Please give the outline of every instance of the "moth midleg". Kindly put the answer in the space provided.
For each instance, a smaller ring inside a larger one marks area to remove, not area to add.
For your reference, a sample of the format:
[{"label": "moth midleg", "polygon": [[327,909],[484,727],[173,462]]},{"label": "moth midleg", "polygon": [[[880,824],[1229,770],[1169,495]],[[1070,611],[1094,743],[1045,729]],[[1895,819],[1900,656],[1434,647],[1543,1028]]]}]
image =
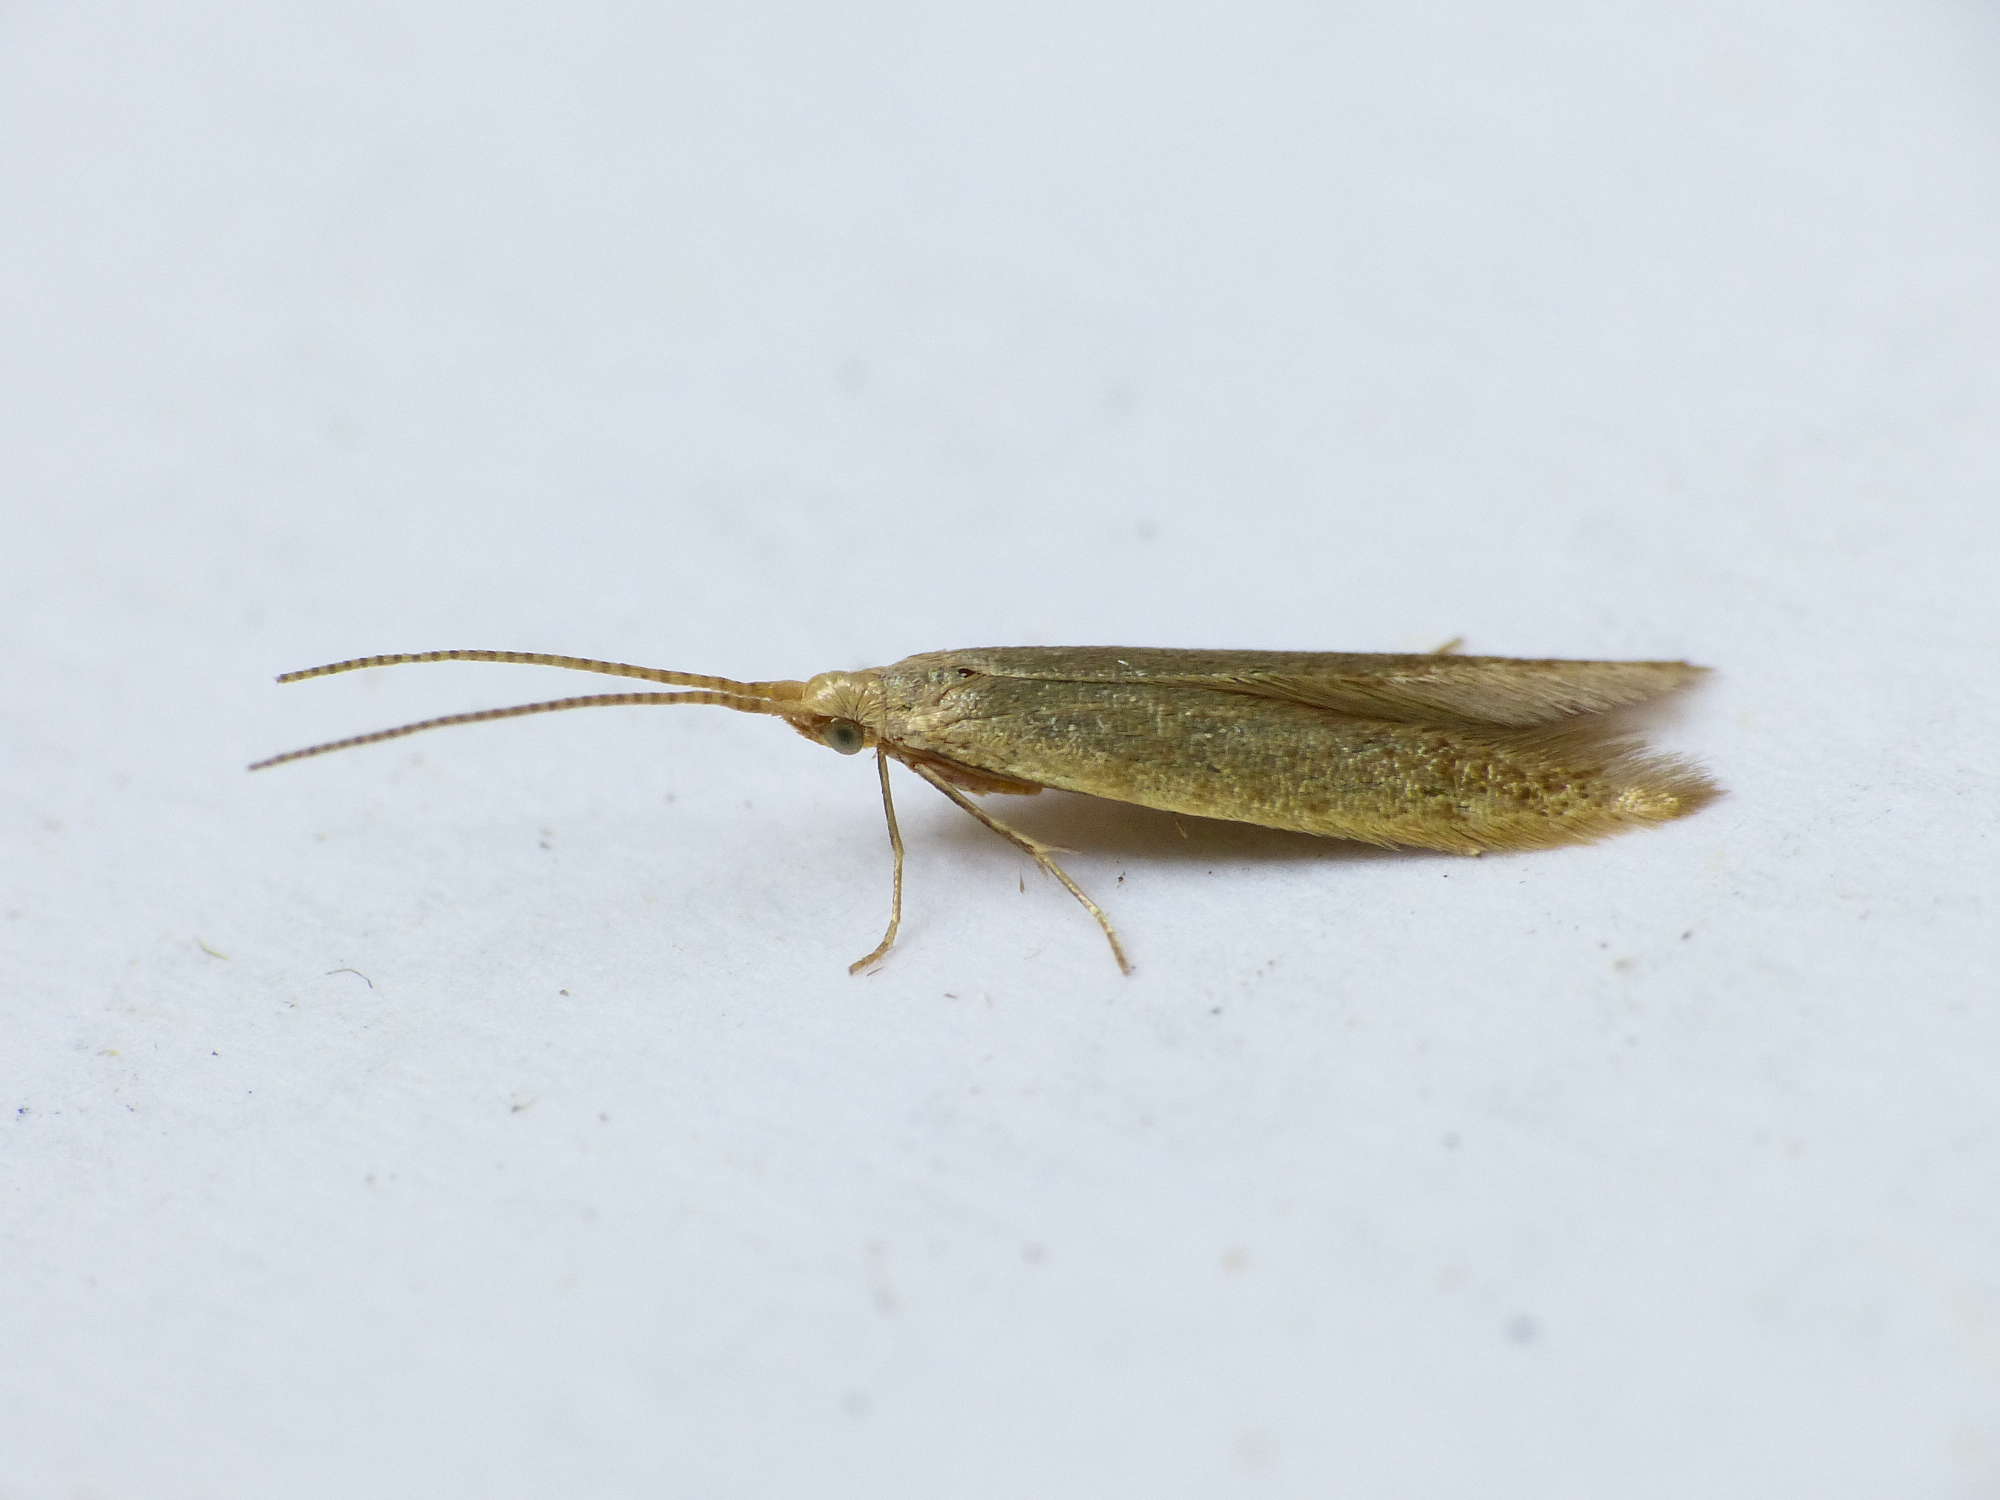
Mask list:
[{"label": "moth midleg", "polygon": [[1455,655],[1462,651],[1466,638],[1462,635],[1456,635],[1434,649],[1430,654],[1439,655]]},{"label": "moth midleg", "polygon": [[922,763],[909,761],[909,767],[988,828],[1022,849],[1042,868],[1057,879],[1095,919],[1106,937],[1122,972],[1130,974],[1131,966],[1114,927],[1103,910],[1049,855],[1050,847],[1001,822],[970,798]]},{"label": "moth midleg", "polygon": [[849,966],[850,974],[856,974],[882,959],[893,945],[899,929],[902,911],[905,853],[892,800],[887,755],[878,743],[877,760],[883,804],[893,855],[892,912],[887,929],[879,944],[869,953]]}]

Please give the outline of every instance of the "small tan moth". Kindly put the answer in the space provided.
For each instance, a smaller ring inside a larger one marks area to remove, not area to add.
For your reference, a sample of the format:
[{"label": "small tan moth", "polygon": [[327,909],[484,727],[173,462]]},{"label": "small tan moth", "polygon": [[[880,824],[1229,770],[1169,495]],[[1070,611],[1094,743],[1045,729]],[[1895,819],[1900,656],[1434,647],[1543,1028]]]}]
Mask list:
[{"label": "small tan moth", "polygon": [[892,914],[882,941],[850,970],[872,966],[892,947],[901,921],[904,851],[891,798],[888,759],[899,761],[1052,874],[1099,923],[1122,970],[1131,968],[1108,916],[1051,857],[1052,848],[998,821],[966,792],[1030,794],[1052,787],[1173,812],[1374,843],[1467,854],[1573,844],[1694,812],[1718,791],[1693,764],[1647,752],[1591,716],[1681,687],[1706,669],[1671,661],[1606,662],[1463,656],[1028,646],[922,653],[883,668],[822,673],[807,680],[748,682],[561,655],[471,649],[372,656],[286,673],[281,683],[400,663],[468,661],[542,665],[655,682],[684,690],[605,693],[448,715],[288,752],[254,763],[252,770],[441,727],[586,707],[707,704],[782,718],[803,735],[846,755],[874,748],[893,859]]}]

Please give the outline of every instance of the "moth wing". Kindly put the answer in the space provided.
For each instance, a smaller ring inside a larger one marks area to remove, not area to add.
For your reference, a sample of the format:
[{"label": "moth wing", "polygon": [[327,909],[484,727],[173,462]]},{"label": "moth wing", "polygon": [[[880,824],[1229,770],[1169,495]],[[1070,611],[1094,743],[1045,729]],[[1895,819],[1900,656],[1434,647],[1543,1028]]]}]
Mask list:
[{"label": "moth wing", "polygon": [[902,725],[906,736],[891,751],[908,762],[1078,792],[1178,813],[1222,818],[1321,835],[1466,853],[1581,843],[1630,826],[1683,816],[1716,794],[1701,771],[1672,757],[1653,756],[1591,717],[1529,727],[1394,721],[1287,700],[1257,700],[1239,691],[1171,682],[1080,682],[974,673]]},{"label": "moth wing", "polygon": [[989,676],[1077,682],[1149,682],[1290,701],[1377,721],[1529,727],[1644,701],[1690,682],[1707,669],[1676,661],[1605,661],[1401,654],[1165,650],[1154,648],[1053,648],[1003,648],[937,653],[910,659]]},{"label": "moth wing", "polygon": [[1506,727],[1530,727],[1644,701],[1689,682],[1704,669],[1677,662],[1610,662],[1479,658],[1384,658],[1385,665],[1358,672],[1255,671],[1216,681],[1214,687],[1292,701],[1379,721],[1433,723],[1452,721]]}]

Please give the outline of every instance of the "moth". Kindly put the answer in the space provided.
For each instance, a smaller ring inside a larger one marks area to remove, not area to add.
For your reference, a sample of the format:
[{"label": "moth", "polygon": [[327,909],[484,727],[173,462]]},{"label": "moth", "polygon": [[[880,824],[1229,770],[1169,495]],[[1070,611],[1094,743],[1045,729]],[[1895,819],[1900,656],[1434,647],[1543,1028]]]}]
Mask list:
[{"label": "moth", "polygon": [[1032,794],[1051,787],[1168,811],[1338,838],[1470,855],[1576,844],[1694,812],[1718,792],[1695,764],[1647,750],[1604,724],[1603,713],[1686,685],[1706,669],[1675,661],[1536,660],[1451,654],[1375,654],[1094,647],[1015,647],[926,652],[877,669],[824,672],[808,679],[750,682],[563,655],[481,649],[368,656],[282,674],[281,684],[394,664],[459,661],[541,665],[644,681],[678,689],[591,694],[438,717],[295,750],[253,763],[253,770],[438,728],[588,707],[701,704],[778,717],[804,736],[846,756],[874,750],[893,861],[891,918],[879,944],[849,968],[857,973],[879,962],[893,946],[901,923],[905,853],[892,799],[888,762],[898,761],[1050,873],[1098,922],[1122,971],[1132,970],[1119,935],[1104,911],[1051,857],[1055,848],[1005,824],[968,794]]}]

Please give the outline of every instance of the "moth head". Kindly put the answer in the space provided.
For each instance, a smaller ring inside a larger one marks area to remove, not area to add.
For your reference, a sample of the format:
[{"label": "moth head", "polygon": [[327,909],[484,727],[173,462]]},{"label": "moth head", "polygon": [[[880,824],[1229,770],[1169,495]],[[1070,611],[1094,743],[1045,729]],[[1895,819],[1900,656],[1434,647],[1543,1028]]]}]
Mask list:
[{"label": "moth head", "polygon": [[884,700],[879,675],[870,671],[821,673],[806,681],[796,706],[788,705],[786,716],[801,734],[839,752],[850,755],[878,744],[884,727]]}]

